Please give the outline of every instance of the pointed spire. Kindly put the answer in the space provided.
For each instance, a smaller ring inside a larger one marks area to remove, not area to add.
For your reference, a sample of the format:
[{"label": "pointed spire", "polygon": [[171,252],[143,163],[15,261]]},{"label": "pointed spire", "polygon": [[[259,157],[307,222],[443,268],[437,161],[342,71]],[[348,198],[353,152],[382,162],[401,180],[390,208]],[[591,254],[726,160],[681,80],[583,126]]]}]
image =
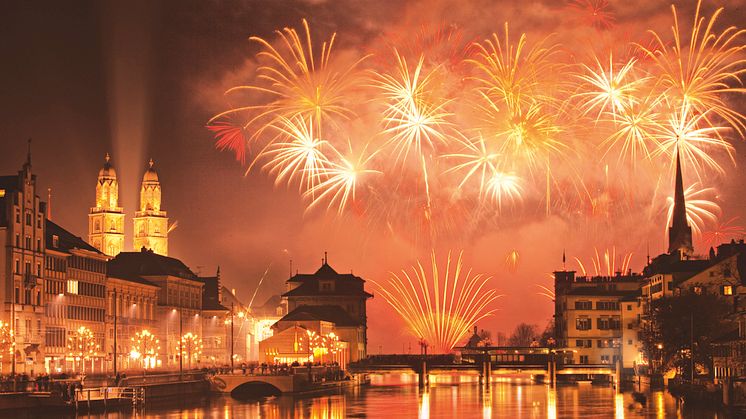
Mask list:
[{"label": "pointed spire", "polygon": [[566,254],[565,249],[563,249],[562,260],[563,266],[563,270],[566,270]]},{"label": "pointed spire", "polygon": [[685,196],[683,185],[683,179],[680,158],[680,154],[677,147],[676,154],[676,169],[675,180],[674,205],[671,225],[669,229],[669,246],[668,250],[669,254],[683,254],[688,255],[693,252],[692,239],[692,232],[687,220]]},{"label": "pointed spire", "polygon": [[326,250],[324,253],[324,264],[327,264],[328,262],[328,255]]},{"label": "pointed spire", "polygon": [[52,220],[52,188],[50,187],[48,188],[47,207],[47,219]]}]

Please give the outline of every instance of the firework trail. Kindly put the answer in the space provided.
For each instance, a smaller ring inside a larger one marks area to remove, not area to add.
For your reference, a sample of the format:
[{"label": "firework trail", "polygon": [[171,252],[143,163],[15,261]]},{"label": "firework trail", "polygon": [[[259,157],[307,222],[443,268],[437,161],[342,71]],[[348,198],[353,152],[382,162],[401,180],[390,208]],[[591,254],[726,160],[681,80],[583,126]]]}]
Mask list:
[{"label": "firework trail", "polygon": [[[352,212],[370,225],[418,242],[426,234],[429,248],[446,235],[460,238],[483,231],[479,226],[508,226],[531,217],[556,215],[578,226],[594,220],[662,211],[668,195],[659,191],[673,172],[673,160],[680,155],[682,165],[693,174],[703,190],[730,174],[728,161],[735,162],[734,138],[746,133],[746,118],[729,104],[746,91],[740,82],[746,70],[744,30],[719,24],[723,8],[703,17],[698,3],[691,26],[681,25],[677,9],[672,7],[672,41],[667,33],[631,34],[626,39],[642,41],[598,54],[592,46],[562,45],[563,35],[535,38],[519,31],[512,33],[507,22],[498,31],[469,43],[455,24],[387,36],[370,61],[366,49],[338,53],[336,34],[317,40],[304,19],[299,27],[277,30],[273,39],[249,38],[258,48],[250,80],[225,92],[231,104],[207,122],[218,149],[232,151],[238,161],[261,169],[279,186],[295,186],[309,210],[322,207],[336,217]],[[616,19],[606,0],[572,0],[566,8],[588,27],[610,33]],[[506,213],[502,208],[521,202],[520,209]],[[710,215],[701,214],[702,222],[695,220],[699,232]]]},{"label": "firework trail", "polygon": [[489,308],[500,296],[495,289],[490,287],[491,277],[480,274],[472,274],[471,269],[464,270],[461,252],[453,263],[450,251],[444,269],[438,267],[435,252],[431,255],[431,271],[429,275],[419,261],[410,271],[403,269],[399,274],[391,273],[387,282],[375,283],[387,303],[397,312],[417,338],[424,340],[437,351],[447,353],[465,337],[474,324],[495,312],[497,308]]}]

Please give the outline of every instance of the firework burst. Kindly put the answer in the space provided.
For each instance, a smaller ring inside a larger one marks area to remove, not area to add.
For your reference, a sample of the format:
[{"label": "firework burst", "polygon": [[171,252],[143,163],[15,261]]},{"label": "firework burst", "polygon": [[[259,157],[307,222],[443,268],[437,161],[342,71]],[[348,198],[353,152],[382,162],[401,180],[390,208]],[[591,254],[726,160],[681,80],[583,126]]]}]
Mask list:
[{"label": "firework burst", "polygon": [[397,163],[403,163],[412,152],[420,160],[424,159],[423,152],[425,148],[430,149],[434,148],[436,143],[446,143],[449,139],[443,128],[451,124],[446,120],[451,114],[445,108],[449,100],[438,99],[430,88],[438,68],[425,75],[423,73],[424,56],[421,56],[414,70],[410,70],[405,58],[394,51],[397,59],[397,73],[393,75],[382,73],[375,73],[376,82],[375,86],[381,91],[386,103],[386,110],[384,114],[384,121],[385,125],[382,134],[389,137],[385,145],[393,147]]},{"label": "firework burst", "polygon": [[597,108],[596,122],[600,119],[604,112],[610,113],[614,119],[625,110],[626,106],[633,105],[636,101],[635,94],[640,86],[646,82],[648,78],[633,78],[631,74],[636,59],[631,59],[615,71],[612,53],[609,56],[608,68],[604,68],[599,59],[594,57],[596,68],[592,68],[584,64],[582,66],[585,72],[575,76],[583,83],[589,87],[574,95],[583,100],[583,117]]},{"label": "firework burst", "polygon": [[742,93],[746,91],[742,86],[740,77],[746,72],[746,58],[742,55],[746,45],[737,42],[746,34],[746,31],[730,26],[718,34],[714,31],[718,17],[724,9],[719,7],[708,20],[700,14],[702,0],[698,0],[688,45],[683,42],[686,36],[680,27],[676,7],[671,5],[674,21],[672,32],[674,41],[671,47],[658,33],[649,31],[655,38],[654,48],[639,46],[653,60],[661,72],[661,81],[667,95],[677,98],[681,104],[692,107],[710,126],[714,126],[712,117],[716,115],[738,131],[742,136],[744,133],[746,117],[726,104],[723,95],[730,93]]},{"label": "firework burst", "polygon": [[[721,211],[719,205],[708,197],[716,195],[716,190],[713,188],[700,188],[699,183],[695,183],[684,189],[684,195],[686,203],[686,214],[688,222],[695,234],[700,235],[704,228],[707,222],[716,222]],[[670,196],[667,199],[667,227],[672,224],[675,201],[674,197]]]},{"label": "firework burst", "polygon": [[[307,21],[302,19],[303,32],[299,33],[296,29],[286,27],[281,31],[275,31],[279,42],[278,47],[259,37],[250,37],[251,41],[258,43],[262,49],[256,56],[262,64],[256,70],[257,84],[236,86],[226,91],[226,95],[245,93],[252,97],[267,97],[267,102],[254,103],[231,108],[212,117],[209,123],[218,138],[217,147],[232,149],[240,160],[245,159],[243,149],[246,145],[241,143],[243,131],[253,132],[248,141],[256,140],[281,117],[287,119],[301,118],[315,121],[317,131],[321,130],[323,123],[337,118],[346,119],[355,114],[347,105],[346,94],[355,79],[353,75],[357,66],[366,56],[349,66],[335,66],[331,57],[336,33],[327,41],[322,42],[318,56],[314,52],[310,28]],[[236,118],[245,117],[241,130],[217,121],[228,116]]]},{"label": "firework burst", "polygon": [[333,161],[327,166],[320,169],[317,175],[319,179],[312,188],[306,191],[304,195],[311,199],[309,209],[323,202],[328,202],[327,209],[337,206],[337,213],[341,215],[350,201],[355,201],[357,188],[362,178],[374,174],[381,174],[382,172],[368,168],[376,153],[366,155],[367,145],[358,156],[354,156],[351,144],[348,143],[350,155],[346,157],[341,155],[337,156],[340,163]]},{"label": "firework burst", "polygon": [[295,180],[299,180],[299,191],[313,191],[328,168],[329,162],[321,147],[326,146],[331,148],[327,141],[319,139],[314,135],[314,124],[311,117],[307,120],[300,116],[296,116],[291,120],[281,116],[278,124],[274,125],[288,140],[273,143],[257,157],[269,159],[262,167],[276,176],[275,184],[279,184],[286,181],[288,186]]},{"label": "firework burst", "polygon": [[677,111],[670,113],[667,124],[661,126],[657,136],[660,140],[657,148],[652,154],[656,156],[661,155],[670,155],[670,167],[674,167],[675,160],[680,156],[684,162],[694,169],[696,176],[701,179],[701,172],[707,168],[711,168],[723,174],[723,168],[713,156],[713,152],[718,150],[725,151],[728,155],[732,155],[733,147],[728,142],[723,140],[718,134],[724,129],[719,127],[701,126],[708,113],[695,113],[690,104],[684,103]]},{"label": "firework burst", "polygon": [[[608,277],[615,276],[618,271],[624,273],[630,270],[631,259],[633,254],[631,252],[617,255],[616,248],[606,249],[603,252],[599,253],[598,249],[594,247],[594,254],[591,259],[591,263],[594,269],[594,276],[606,276]],[[588,276],[590,273],[580,259],[576,257],[574,257],[583,276]]]},{"label": "firework burst", "polygon": [[407,324],[411,332],[417,337],[424,340],[437,351],[450,352],[468,333],[470,328],[479,321],[494,313],[497,309],[489,307],[501,296],[490,285],[491,277],[480,274],[472,274],[471,268],[464,273],[461,252],[453,264],[450,251],[444,269],[438,267],[434,251],[431,256],[432,270],[430,276],[420,262],[409,271],[403,269],[400,274],[392,273],[387,283],[377,284],[381,294],[387,302],[401,317]]},{"label": "firework burst", "polygon": [[735,223],[738,221],[739,217],[733,217],[723,222],[717,221],[712,229],[702,232],[702,238],[703,244],[706,249],[731,240],[743,239],[746,235],[746,228]]}]

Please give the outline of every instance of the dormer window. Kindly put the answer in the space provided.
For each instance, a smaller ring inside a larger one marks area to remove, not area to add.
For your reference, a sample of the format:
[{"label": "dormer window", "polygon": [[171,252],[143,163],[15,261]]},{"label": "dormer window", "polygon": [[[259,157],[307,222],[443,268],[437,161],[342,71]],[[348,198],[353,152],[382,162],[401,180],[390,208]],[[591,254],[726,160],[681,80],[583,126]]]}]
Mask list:
[{"label": "dormer window", "polygon": [[333,292],[334,290],[334,281],[320,281],[319,284],[320,291],[325,292]]}]

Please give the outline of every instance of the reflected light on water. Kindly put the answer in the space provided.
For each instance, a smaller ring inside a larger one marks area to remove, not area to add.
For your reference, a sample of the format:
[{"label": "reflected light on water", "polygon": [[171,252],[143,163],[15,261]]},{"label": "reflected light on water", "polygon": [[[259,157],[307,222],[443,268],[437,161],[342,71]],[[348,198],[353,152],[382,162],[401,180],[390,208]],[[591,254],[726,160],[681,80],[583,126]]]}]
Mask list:
[{"label": "reflected light on water", "polygon": [[482,415],[483,419],[488,419],[492,417],[492,399],[490,391],[483,391],[482,404],[483,406],[482,411]]},{"label": "reflected light on water", "polygon": [[618,419],[624,419],[625,415],[625,411],[624,400],[623,394],[619,393],[615,395],[615,418]]},{"label": "reflected light on water", "polygon": [[665,410],[663,393],[661,392],[657,392],[655,398],[656,409],[657,419],[661,419],[665,418],[665,414],[666,414]]},{"label": "reflected light on water", "polygon": [[549,386],[547,396],[547,419],[557,419],[557,402],[556,389]]},{"label": "reflected light on water", "polygon": [[429,391],[426,390],[421,393],[421,396],[419,401],[418,414],[418,419],[429,419],[430,415],[430,396]]}]

